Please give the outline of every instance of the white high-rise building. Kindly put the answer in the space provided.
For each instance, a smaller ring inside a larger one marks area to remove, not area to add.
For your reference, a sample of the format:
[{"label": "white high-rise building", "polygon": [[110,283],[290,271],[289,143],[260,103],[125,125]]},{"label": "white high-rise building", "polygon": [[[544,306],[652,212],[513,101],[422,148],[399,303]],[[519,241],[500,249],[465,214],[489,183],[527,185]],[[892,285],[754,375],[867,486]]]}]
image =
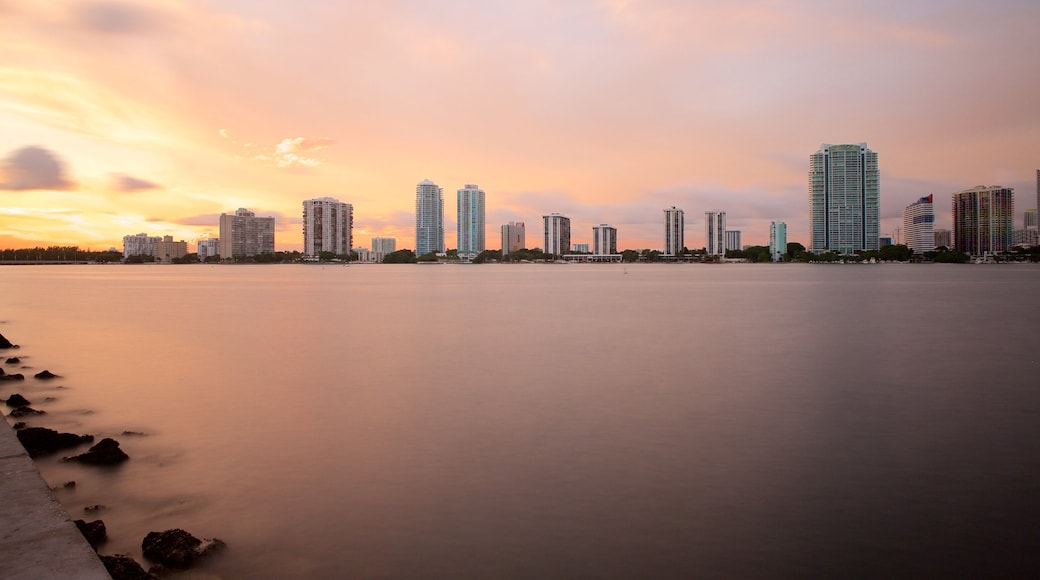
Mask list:
[{"label": "white high-rise building", "polygon": [[787,226],[785,222],[779,221],[772,221],[770,227],[770,235],[769,248],[771,260],[775,262],[780,261],[787,252]]},{"label": "white high-rise building", "polygon": [[444,253],[443,204],[443,190],[433,182],[427,179],[416,185],[416,247],[415,252],[418,257],[432,252]]},{"label": "white high-rise building", "polygon": [[486,249],[485,240],[485,192],[474,184],[466,184],[464,188],[457,190],[457,250],[460,256],[475,256]]},{"label": "white high-rise building", "polygon": [[878,250],[880,246],[880,191],[877,153],[869,149],[866,143],[837,145],[823,144],[819,150],[810,156],[809,183],[810,252],[836,251],[843,254],[851,254],[859,250]]},{"label": "white high-rise building", "polygon": [[705,246],[706,254],[710,256],[724,256],[726,245],[725,233],[726,229],[726,212],[719,210],[705,211]]},{"label": "white high-rise building", "polygon": [[728,251],[732,250],[737,251],[742,250],[742,236],[740,230],[726,230],[725,235],[725,250]]},{"label": "white high-rise building", "polygon": [[502,255],[506,256],[526,247],[525,234],[525,224],[522,222],[511,222],[501,226],[501,238],[502,236],[501,247]]},{"label": "white high-rise building", "polygon": [[241,256],[245,257],[274,252],[274,239],[275,217],[256,217],[255,213],[244,208],[239,208],[233,215],[221,214],[219,222],[219,254],[224,260]]},{"label": "white high-rise building", "polygon": [[664,255],[668,256],[672,256],[680,254],[685,245],[684,242],[684,210],[673,207],[664,210]]},{"label": "white high-rise building", "polygon": [[616,247],[617,232],[616,228],[607,224],[601,224],[593,227],[593,255],[612,255],[617,254],[617,245]]},{"label": "white high-rise building", "polygon": [[163,240],[161,236],[148,236],[147,233],[140,233],[135,235],[128,235],[123,237],[123,255],[124,259],[132,256],[155,256],[155,245]]},{"label": "white high-rise building", "polygon": [[200,261],[204,261],[208,258],[214,256],[219,256],[219,238],[204,238],[197,241],[197,255]]},{"label": "white high-rise building", "polygon": [[385,255],[396,251],[396,238],[388,237],[373,237],[371,240],[371,251]]},{"label": "white high-rise building", "polygon": [[544,246],[543,250],[546,254],[559,257],[570,252],[571,244],[571,219],[558,213],[553,213],[548,215],[543,215],[544,237]]},{"label": "white high-rise building", "polygon": [[921,254],[935,250],[934,214],[933,195],[928,195],[921,198],[906,207],[903,212],[903,228],[905,239],[905,243],[914,253]]},{"label": "white high-rise building", "polygon": [[304,239],[303,254],[308,257],[316,257],[323,252],[331,252],[337,255],[344,255],[349,253],[353,247],[352,242],[353,209],[351,204],[341,202],[331,197],[324,197],[303,201],[303,231]]}]

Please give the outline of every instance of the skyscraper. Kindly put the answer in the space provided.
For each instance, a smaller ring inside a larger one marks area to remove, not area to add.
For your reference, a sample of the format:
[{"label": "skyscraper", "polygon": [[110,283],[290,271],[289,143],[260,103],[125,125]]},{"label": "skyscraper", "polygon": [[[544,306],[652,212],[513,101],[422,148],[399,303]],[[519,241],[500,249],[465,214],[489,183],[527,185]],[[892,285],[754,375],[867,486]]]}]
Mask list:
[{"label": "skyscraper", "polygon": [[724,256],[726,246],[725,242],[726,220],[726,212],[719,210],[705,211],[705,246],[706,254],[710,256]]},{"label": "skyscraper", "polygon": [[954,224],[953,239],[955,251],[979,256],[1009,250],[1014,243],[1013,222],[1014,212],[1013,189],[1000,186],[977,186],[977,187],[959,192],[953,194],[953,216]]},{"label": "skyscraper", "polygon": [[934,232],[934,244],[937,249],[944,247],[949,250],[953,247],[951,230],[947,229],[936,229]]},{"label": "skyscraper", "polygon": [[275,217],[256,217],[255,213],[244,208],[239,208],[233,215],[221,214],[219,222],[219,255],[224,259],[239,257],[245,257],[274,252],[274,239]]},{"label": "skyscraper", "polygon": [[1038,230],[1037,215],[1037,209],[1031,208],[1024,210],[1023,221],[1023,229],[1030,230]]},{"label": "skyscraper", "polygon": [[503,256],[513,253],[525,248],[525,224],[522,222],[512,222],[501,226],[501,250]]},{"label": "skyscraper", "polygon": [[617,254],[617,248],[616,244],[617,232],[616,228],[607,224],[601,224],[593,227],[593,255],[610,255]]},{"label": "skyscraper", "polygon": [[544,253],[558,257],[570,252],[571,244],[571,237],[570,235],[571,223],[570,219],[558,213],[554,213],[543,216],[544,236]]},{"label": "skyscraper", "polygon": [[303,201],[303,229],[304,241],[303,252],[305,256],[316,257],[323,252],[331,252],[337,255],[349,254],[353,246],[352,232],[353,218],[352,205],[329,197],[323,197]]},{"label": "skyscraper", "polygon": [[684,210],[673,207],[664,210],[664,255],[672,256],[677,255],[681,252],[684,246]]},{"label": "skyscraper", "polygon": [[858,250],[879,250],[880,225],[879,172],[876,152],[869,149],[866,143],[837,145],[823,144],[817,152],[811,155],[809,172],[810,250],[814,252],[836,251],[843,254],[851,254]]},{"label": "skyscraper", "polygon": [[443,206],[443,192],[441,188],[431,181],[427,179],[416,185],[416,247],[415,251],[418,257],[432,252],[440,253],[444,251]]},{"label": "skyscraper", "polygon": [[907,206],[903,212],[903,226],[906,245],[915,253],[921,254],[935,250],[933,195],[928,195]]},{"label": "skyscraper", "polygon": [[384,255],[392,253],[396,250],[396,238],[382,237],[373,237],[371,240],[371,250],[374,252],[379,253]]},{"label": "skyscraper", "polygon": [[464,188],[457,190],[457,250],[460,256],[474,256],[485,250],[485,192],[474,184],[466,184]]},{"label": "skyscraper", "polygon": [[780,261],[787,252],[787,227],[785,222],[779,221],[772,221],[770,227],[770,235],[769,248],[772,262]]}]

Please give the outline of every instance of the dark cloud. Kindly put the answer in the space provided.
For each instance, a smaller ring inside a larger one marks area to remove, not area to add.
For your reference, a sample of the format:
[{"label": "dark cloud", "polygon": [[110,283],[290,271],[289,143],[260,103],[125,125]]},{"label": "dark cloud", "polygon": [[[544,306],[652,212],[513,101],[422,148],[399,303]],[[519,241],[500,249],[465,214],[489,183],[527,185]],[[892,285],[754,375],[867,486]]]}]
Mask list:
[{"label": "dark cloud", "polygon": [[21,191],[32,190],[69,190],[75,185],[65,178],[63,164],[60,158],[52,152],[44,148],[36,146],[28,146],[13,152],[6,158],[0,162],[0,189]]},{"label": "dark cloud", "polygon": [[144,191],[156,189],[163,189],[163,186],[157,184],[149,181],[124,174],[115,173],[111,175],[113,188],[118,191],[128,193]]},{"label": "dark cloud", "polygon": [[79,5],[75,14],[83,26],[92,31],[107,34],[130,34],[142,32],[150,32],[159,26],[159,19],[157,15],[145,8],[126,3],[116,2],[89,2]]}]

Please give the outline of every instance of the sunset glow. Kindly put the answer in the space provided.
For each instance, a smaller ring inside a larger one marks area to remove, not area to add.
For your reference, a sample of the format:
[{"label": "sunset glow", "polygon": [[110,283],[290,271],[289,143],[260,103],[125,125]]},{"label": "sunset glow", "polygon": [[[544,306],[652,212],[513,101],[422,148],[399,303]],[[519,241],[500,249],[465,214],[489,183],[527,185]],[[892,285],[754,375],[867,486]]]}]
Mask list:
[{"label": "sunset glow", "polygon": [[487,248],[499,248],[499,227],[513,220],[528,223],[527,245],[541,245],[541,216],[555,211],[572,217],[574,242],[589,242],[594,224],[617,226],[619,248],[662,248],[663,208],[677,206],[686,211],[686,246],[703,247],[704,211],[723,208],[746,244],[765,244],[771,220],[787,221],[789,240],[807,242],[807,158],[823,143],[867,143],[878,154],[881,171],[881,234],[895,236],[903,208],[922,196],[935,194],[937,227],[949,227],[951,193],[980,184],[1015,187],[1017,215],[1036,205],[1035,173],[1040,164],[1040,116],[1037,112],[1040,3],[1014,0],[993,3],[920,1],[862,4],[756,1],[726,3],[674,0],[553,2],[258,3],[229,0],[0,1],[0,249],[59,244],[94,249],[121,248],[123,235],[145,232],[188,240],[218,236],[218,217],[242,207],[277,218],[276,250],[301,250],[301,202],[326,195],[354,205],[356,246],[367,246],[372,236],[398,238],[397,248],[413,248],[415,184],[427,178],[444,188],[446,246],[455,248],[455,190],[473,182],[487,192]]}]

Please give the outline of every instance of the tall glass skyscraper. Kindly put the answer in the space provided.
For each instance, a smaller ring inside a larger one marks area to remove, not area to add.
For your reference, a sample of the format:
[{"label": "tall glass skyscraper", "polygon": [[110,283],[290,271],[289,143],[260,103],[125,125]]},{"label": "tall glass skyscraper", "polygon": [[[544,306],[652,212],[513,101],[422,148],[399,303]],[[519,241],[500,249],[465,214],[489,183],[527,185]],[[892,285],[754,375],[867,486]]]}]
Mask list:
[{"label": "tall glass skyscraper", "polygon": [[869,149],[866,143],[837,145],[823,144],[818,151],[810,156],[809,180],[810,250],[816,252],[836,251],[843,254],[850,254],[860,250],[879,250],[880,224],[879,175],[877,153]]},{"label": "tall glass skyscraper", "polygon": [[459,255],[474,256],[485,250],[485,192],[474,184],[466,184],[464,188],[457,190],[457,250]]},{"label": "tall glass skyscraper", "polygon": [[664,255],[671,256],[678,255],[682,250],[684,246],[684,210],[673,207],[664,210]]},{"label": "tall glass skyscraper", "polygon": [[769,247],[771,260],[775,262],[780,261],[787,252],[787,227],[785,222],[779,221],[772,221],[770,227],[770,236]]},{"label": "tall glass skyscraper", "polygon": [[427,179],[416,185],[416,247],[415,252],[418,257],[432,252],[444,252],[443,203],[443,190],[433,182]]}]

